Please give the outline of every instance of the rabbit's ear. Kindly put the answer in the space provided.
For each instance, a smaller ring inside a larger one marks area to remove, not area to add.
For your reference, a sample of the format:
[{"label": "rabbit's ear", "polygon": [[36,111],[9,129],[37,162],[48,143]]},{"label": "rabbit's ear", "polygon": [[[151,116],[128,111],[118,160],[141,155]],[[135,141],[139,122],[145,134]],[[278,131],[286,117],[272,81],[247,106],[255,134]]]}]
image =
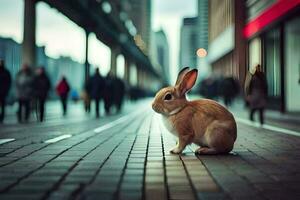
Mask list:
[{"label": "rabbit's ear", "polygon": [[183,81],[182,80],[185,74],[189,71],[189,67],[184,67],[178,74],[177,79],[175,85],[175,86],[181,84],[179,83]]},{"label": "rabbit's ear", "polygon": [[178,86],[179,91],[180,95],[183,95],[191,89],[194,85],[196,81],[198,73],[198,70],[196,69],[194,69],[188,72],[183,76],[182,80]]}]

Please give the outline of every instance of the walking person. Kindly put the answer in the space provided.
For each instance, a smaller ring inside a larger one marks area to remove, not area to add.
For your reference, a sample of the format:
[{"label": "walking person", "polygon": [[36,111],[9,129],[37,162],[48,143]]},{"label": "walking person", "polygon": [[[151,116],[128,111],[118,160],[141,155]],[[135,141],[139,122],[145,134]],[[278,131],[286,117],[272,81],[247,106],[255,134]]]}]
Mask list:
[{"label": "walking person", "polygon": [[5,67],[4,61],[1,58],[0,63],[0,103],[1,109],[0,118],[0,122],[1,124],[4,120],[5,114],[5,110],[6,98],[8,95],[9,90],[11,86],[11,76],[9,72]]},{"label": "walking person", "polygon": [[232,106],[231,105],[236,97],[239,93],[240,87],[238,81],[233,77],[225,77],[220,83],[220,96],[222,96],[224,100],[224,104],[226,105],[226,107]]},{"label": "walking person", "polygon": [[50,81],[43,67],[41,67],[37,69],[37,71],[34,82],[35,97],[36,97],[38,109],[38,119],[40,122],[44,121],[45,104],[50,88]]},{"label": "walking person", "polygon": [[101,76],[99,72],[99,68],[96,68],[95,73],[88,81],[86,87],[87,92],[89,97],[93,100],[95,101],[96,118],[97,117],[98,119],[100,115],[99,110],[99,103],[103,96],[105,86],[105,82],[103,77]]},{"label": "walking person", "polygon": [[85,85],[84,89],[81,94],[81,99],[83,100],[85,112],[88,113],[90,113],[90,108],[91,100],[89,94],[88,95],[86,88],[87,90],[87,85]]},{"label": "walking person", "polygon": [[62,102],[63,111],[63,115],[65,116],[67,112],[67,101],[68,95],[70,91],[70,87],[67,81],[66,77],[63,76],[62,78],[56,87],[56,91],[60,98],[61,104]]},{"label": "walking person", "polygon": [[[19,122],[23,122],[25,120],[26,123],[29,119],[30,113],[30,103],[33,97],[33,89],[34,75],[30,67],[26,64],[24,64],[21,69],[17,74],[16,79],[16,93],[19,105],[19,108],[17,113],[18,119]],[[25,111],[25,116],[24,114]]]},{"label": "walking person", "polygon": [[247,79],[246,77],[245,88],[246,100],[250,108],[250,120],[254,122],[254,115],[256,111],[258,111],[261,125],[263,125],[264,121],[264,110],[266,106],[267,102],[267,83],[265,75],[262,71],[261,66],[257,65],[253,74],[248,74]]},{"label": "walking person", "polygon": [[125,84],[120,78],[116,77],[114,80],[113,84],[114,86],[113,92],[114,94],[114,98],[113,100],[116,107],[116,112],[118,113],[120,112],[122,108],[123,102],[125,95],[126,90],[125,92],[126,87],[125,89]]},{"label": "walking person", "polygon": [[105,84],[104,93],[103,100],[104,98],[104,103],[105,111],[106,115],[109,115],[111,111],[111,108],[114,102],[114,76],[112,72],[110,71],[105,78]]}]

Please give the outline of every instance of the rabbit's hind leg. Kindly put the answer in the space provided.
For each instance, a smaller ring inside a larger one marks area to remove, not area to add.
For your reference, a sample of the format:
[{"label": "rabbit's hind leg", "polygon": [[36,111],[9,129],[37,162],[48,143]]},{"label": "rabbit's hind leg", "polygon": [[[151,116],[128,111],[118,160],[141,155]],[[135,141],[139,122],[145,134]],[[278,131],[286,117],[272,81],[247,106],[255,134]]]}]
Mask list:
[{"label": "rabbit's hind leg", "polygon": [[207,142],[206,146],[206,150],[203,146],[204,149],[199,148],[199,153],[202,154],[224,154],[228,153],[232,150],[234,143],[234,139],[230,133],[230,129],[223,123],[214,123],[206,130],[205,137],[205,141]]},{"label": "rabbit's hind leg", "polygon": [[206,155],[212,155],[220,153],[214,148],[205,147],[202,147],[198,148],[195,152],[195,154]]}]

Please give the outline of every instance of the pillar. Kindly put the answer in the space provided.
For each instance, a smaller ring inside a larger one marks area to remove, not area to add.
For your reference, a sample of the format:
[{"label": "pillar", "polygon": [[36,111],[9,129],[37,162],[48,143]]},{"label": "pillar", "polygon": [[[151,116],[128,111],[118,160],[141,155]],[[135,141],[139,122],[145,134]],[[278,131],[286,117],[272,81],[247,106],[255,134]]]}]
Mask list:
[{"label": "pillar", "polygon": [[234,5],[235,11],[234,9],[235,15],[235,40],[234,61],[233,67],[234,67],[232,74],[236,76],[240,82],[241,85],[244,85],[247,70],[246,61],[246,56],[247,42],[243,34],[243,30],[245,26],[245,17],[246,19],[245,12],[245,2],[243,1],[235,1]]},{"label": "pillar", "polygon": [[137,68],[138,75],[137,80],[138,78],[138,87],[144,89],[145,87],[145,78],[144,74],[145,74],[144,70],[140,69],[142,68]]},{"label": "pillar", "polygon": [[35,0],[24,0],[24,30],[23,34],[22,55],[22,64],[27,64],[33,67],[34,66],[36,65],[36,19]]},{"label": "pillar", "polygon": [[117,74],[117,59],[119,52],[118,48],[114,47],[112,47],[111,50],[111,68],[110,70],[115,77]]},{"label": "pillar", "polygon": [[129,85],[130,83],[130,67],[131,63],[129,59],[125,57],[125,67],[124,71],[125,69],[124,77],[124,81],[128,83]]},{"label": "pillar", "polygon": [[86,40],[85,43],[86,41],[85,58],[85,82],[86,84],[89,78],[90,72],[90,67],[88,59],[88,57],[89,51],[88,53],[89,45],[89,40],[88,42],[89,36],[89,32],[87,31],[85,31],[86,36]]}]

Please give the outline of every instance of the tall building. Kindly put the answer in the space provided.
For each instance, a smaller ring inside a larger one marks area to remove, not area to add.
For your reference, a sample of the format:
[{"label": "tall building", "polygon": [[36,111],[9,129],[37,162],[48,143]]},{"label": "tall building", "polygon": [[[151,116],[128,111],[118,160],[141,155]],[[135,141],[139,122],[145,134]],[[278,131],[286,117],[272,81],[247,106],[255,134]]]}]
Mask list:
[{"label": "tall building", "polygon": [[288,111],[300,111],[300,33],[300,1],[298,0],[279,1],[273,0],[266,0],[262,1],[256,0],[246,0],[246,14],[247,12],[246,24],[243,30],[244,38],[246,38],[248,44],[247,49],[247,63],[246,70],[250,70],[257,64],[261,64],[266,75],[268,86],[268,92],[269,99],[268,107],[279,110],[283,112]]},{"label": "tall building", "polygon": [[129,17],[132,21],[137,30],[137,34],[135,38],[136,40],[140,40],[141,39],[144,44],[142,48],[145,48],[143,49],[146,54],[149,50],[150,45],[151,25],[151,0],[127,0],[123,3],[125,4],[124,6],[126,10],[129,15]]},{"label": "tall building", "polygon": [[200,68],[198,69],[203,72],[199,75],[202,76],[204,71],[207,72],[208,65],[206,59],[207,58],[199,58],[196,53],[199,48],[204,48],[207,52],[208,48],[208,0],[198,0],[198,4],[197,9],[198,14],[197,17],[188,18],[184,18],[181,28],[180,37],[180,50],[179,61],[180,69],[186,66],[196,68]]},{"label": "tall building", "polygon": [[[59,58],[55,59],[49,59],[48,64],[49,72],[48,72],[51,77],[52,82],[54,85],[58,83],[62,76],[65,76],[70,84],[71,88],[71,89],[75,90],[79,92],[83,88],[84,78],[84,65],[75,61],[71,58],[66,56],[60,56]],[[53,74],[49,73],[53,72]]]},{"label": "tall building", "polygon": [[[198,14],[197,18],[198,36],[198,47],[196,48],[202,48],[206,50],[207,53],[208,49],[208,0],[198,0]],[[210,68],[210,67],[207,60],[207,56],[203,57],[197,57],[197,64],[198,70],[202,73],[199,73],[199,79],[201,79],[205,77],[209,74]]]},{"label": "tall building", "polygon": [[[12,75],[13,79],[20,69],[22,63],[21,62],[21,56],[22,58],[21,50],[21,46],[23,46],[10,38],[6,38],[0,37],[0,59],[3,59],[5,62],[5,64]],[[36,48],[37,60],[37,66],[47,66],[47,60],[48,58],[45,53],[45,48],[46,47],[42,46]]]},{"label": "tall building", "polygon": [[268,108],[283,111],[300,111],[300,61],[299,57],[300,53],[300,0],[277,1],[275,0],[248,0],[244,1],[234,0],[226,0],[222,1],[216,0],[209,0],[209,51],[208,58],[211,63],[213,73],[221,75],[237,77],[243,85],[245,74],[253,69],[259,63],[265,72],[268,85]]},{"label": "tall building", "polygon": [[208,57],[208,61],[211,66],[212,73],[218,76],[232,76],[240,80],[240,83],[243,83],[245,78],[245,71],[244,67],[246,64],[246,55],[245,46],[246,44],[243,35],[243,31],[245,15],[244,8],[244,1],[234,0],[225,0],[221,1],[217,0],[209,0],[208,6],[209,14],[209,38]]},{"label": "tall building", "polygon": [[163,30],[159,30],[159,31],[153,33],[151,37],[151,52],[150,56],[152,61],[156,67],[157,69],[158,67],[157,71],[160,71],[162,74],[164,84],[168,85],[170,80],[170,69],[169,62],[170,64],[169,50],[169,46],[166,34]]},{"label": "tall building", "polygon": [[[36,47],[37,62],[37,66],[41,66],[45,67],[47,74],[48,74],[52,84],[54,87],[58,81],[61,77],[63,75],[67,76],[68,79],[72,88],[78,91],[81,91],[84,81],[84,65],[73,60],[69,57],[49,58],[45,53],[45,47]],[[13,80],[20,69],[21,65],[21,49],[22,45],[10,38],[4,38],[0,37],[0,59],[3,59],[7,68],[10,72],[12,76]],[[11,91],[10,99],[14,97],[14,86]],[[53,97],[53,91],[50,96]]]},{"label": "tall building", "polygon": [[4,38],[0,37],[0,59],[3,59],[7,68],[12,76],[13,80],[15,77],[15,76],[19,70],[21,65],[21,45],[12,39],[10,38]]},{"label": "tall building", "polygon": [[206,51],[208,48],[208,0],[198,0],[198,15],[197,19],[198,33],[198,48],[204,48]]},{"label": "tall building", "polygon": [[196,52],[198,48],[198,32],[197,21],[197,17],[192,17],[194,18],[184,18],[181,26],[180,35],[180,40],[179,61],[179,69],[180,69],[187,66],[190,67],[195,68],[197,65],[197,57]]}]

